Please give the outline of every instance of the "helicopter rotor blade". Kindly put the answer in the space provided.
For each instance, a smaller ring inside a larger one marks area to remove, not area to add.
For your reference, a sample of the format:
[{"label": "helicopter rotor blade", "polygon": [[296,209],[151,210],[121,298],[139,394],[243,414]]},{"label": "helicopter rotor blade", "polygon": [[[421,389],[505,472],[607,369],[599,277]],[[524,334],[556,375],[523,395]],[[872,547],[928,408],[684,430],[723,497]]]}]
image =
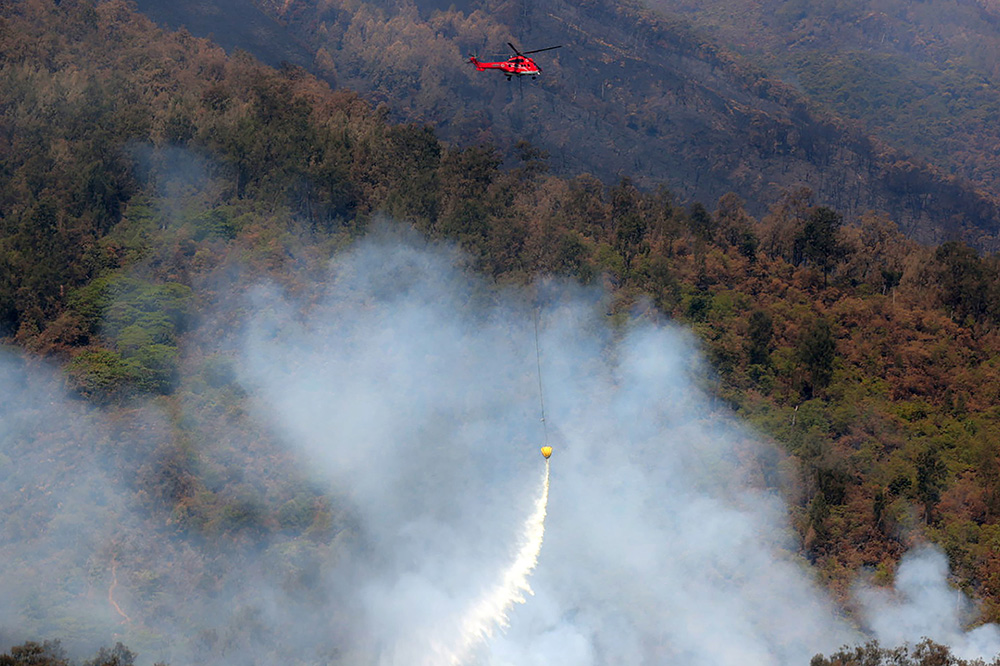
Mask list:
[{"label": "helicopter rotor blade", "polygon": [[559,46],[554,46],[535,50],[527,51],[523,53],[519,53],[519,55],[524,55],[542,52],[557,49],[562,47],[562,45],[557,45]]},{"label": "helicopter rotor blade", "polygon": [[508,42],[508,44],[515,54],[519,55],[520,56],[525,55],[521,53],[512,43]]}]

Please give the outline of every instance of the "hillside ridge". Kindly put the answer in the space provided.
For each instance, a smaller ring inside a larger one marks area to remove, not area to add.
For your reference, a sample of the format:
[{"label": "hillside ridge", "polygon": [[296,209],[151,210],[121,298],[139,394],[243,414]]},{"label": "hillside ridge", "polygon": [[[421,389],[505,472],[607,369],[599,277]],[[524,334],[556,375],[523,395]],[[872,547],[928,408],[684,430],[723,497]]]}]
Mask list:
[{"label": "hillside ridge", "polygon": [[[751,211],[760,216],[780,194],[806,185],[824,202],[854,220],[869,210],[886,210],[909,236],[931,244],[958,237],[986,249],[994,249],[1000,214],[995,197],[866,135],[862,130],[821,112],[799,93],[710,41],[683,22],[626,4],[595,1],[580,5],[554,0],[525,3],[464,3],[453,9],[418,4],[340,3],[297,0],[261,5],[316,54],[311,70],[387,106],[398,121],[433,123],[442,138],[464,146],[484,139],[498,143],[509,157],[517,140],[527,140],[550,153],[552,169],[565,176],[591,172],[609,183],[625,175],[646,188],[664,184],[682,200],[712,203],[731,190],[743,198]],[[525,86],[507,85],[500,77],[472,72],[465,61],[468,53],[502,50],[510,39],[529,45],[564,43],[565,47],[545,61],[546,71],[539,81]],[[141,0],[140,7],[158,6],[160,0]]]}]

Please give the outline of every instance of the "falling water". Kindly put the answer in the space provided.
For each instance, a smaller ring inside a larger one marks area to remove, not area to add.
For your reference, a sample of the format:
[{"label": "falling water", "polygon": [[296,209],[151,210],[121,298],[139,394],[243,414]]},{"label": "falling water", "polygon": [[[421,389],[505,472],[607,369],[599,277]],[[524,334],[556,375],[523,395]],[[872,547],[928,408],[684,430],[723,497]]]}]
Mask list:
[{"label": "falling water", "polygon": [[515,603],[524,603],[527,595],[533,594],[528,579],[536,565],[543,541],[549,489],[549,461],[547,458],[542,491],[535,504],[534,510],[525,523],[520,542],[520,547],[513,562],[504,572],[501,580],[484,594],[462,618],[457,644],[451,654],[450,663],[455,666],[466,664],[477,648],[493,635],[497,628],[505,628],[509,625],[508,614]]}]

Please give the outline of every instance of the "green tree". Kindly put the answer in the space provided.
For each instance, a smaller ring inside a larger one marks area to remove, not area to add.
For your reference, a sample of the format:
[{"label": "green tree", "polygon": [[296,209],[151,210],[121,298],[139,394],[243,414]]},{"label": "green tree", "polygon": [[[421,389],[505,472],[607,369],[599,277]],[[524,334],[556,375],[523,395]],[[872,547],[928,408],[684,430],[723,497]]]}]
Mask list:
[{"label": "green tree", "polygon": [[821,489],[811,500],[808,511],[809,522],[816,536],[816,541],[820,543],[824,542],[829,535],[829,531],[827,522],[830,515],[830,508],[825,495]]},{"label": "green tree", "polygon": [[745,257],[752,262],[756,261],[756,255],[759,244],[759,239],[753,229],[754,219],[744,210],[744,202],[734,193],[727,193],[720,198],[715,216],[722,240],[734,247]]},{"label": "green tree", "polygon": [[391,179],[391,189],[387,196],[386,209],[389,213],[402,219],[414,220],[423,228],[428,228],[438,214],[439,199],[438,170],[441,163],[441,147],[431,126],[404,125],[388,129],[387,135],[388,148],[385,157],[390,164],[387,168]]},{"label": "green tree", "polygon": [[615,239],[615,249],[622,258],[624,264],[627,278],[632,268],[633,262],[638,256],[648,253],[650,247],[644,241],[647,230],[647,223],[640,211],[639,202],[641,195],[630,180],[626,178],[610,191],[613,222],[616,226]]},{"label": "green tree", "polygon": [[773,336],[773,322],[771,316],[764,310],[758,309],[751,313],[748,324],[748,335],[747,352],[749,364],[754,365],[766,366],[770,365],[770,349]]},{"label": "green tree", "polygon": [[91,349],[82,351],[72,359],[67,367],[67,371],[71,385],[79,394],[96,402],[108,402],[127,394],[136,380],[135,368],[117,353],[106,349]]},{"label": "green tree", "polygon": [[0,654],[0,666],[69,666],[71,662],[67,658],[64,650],[58,640],[54,641],[44,641],[43,643],[29,642],[12,647],[7,654]]},{"label": "green tree", "polygon": [[875,492],[872,504],[873,523],[875,527],[880,533],[884,533],[886,528],[885,513],[887,505],[887,501],[885,493],[881,488]]},{"label": "green tree", "polygon": [[701,203],[694,203],[691,207],[689,215],[689,227],[693,235],[701,241],[708,243],[713,240],[715,231],[715,223],[710,214]]},{"label": "green tree", "polygon": [[101,647],[93,659],[85,662],[83,666],[134,666],[136,654],[130,650],[122,643],[118,641],[113,648]]},{"label": "green tree", "polygon": [[988,311],[988,275],[984,264],[974,249],[958,241],[949,241],[940,246],[935,253],[935,259],[939,267],[938,280],[942,303],[949,309],[956,320],[963,320],[968,317],[978,320]]},{"label": "green tree", "polygon": [[836,356],[836,345],[829,322],[822,318],[817,318],[812,323],[804,335],[800,340],[797,347],[797,356],[802,366],[804,375],[801,385],[801,391],[804,398],[808,400],[812,398],[815,392],[828,386],[832,377],[834,363]]},{"label": "green tree", "polygon": [[925,523],[930,524],[933,520],[933,511],[940,498],[941,492],[944,488],[947,477],[947,467],[941,459],[937,446],[932,445],[921,451],[916,460],[916,497],[923,504]]},{"label": "green tree", "polygon": [[820,206],[812,209],[803,227],[799,241],[803,260],[814,266],[824,274],[824,285],[830,271],[843,256],[845,251],[838,238],[838,234],[842,221],[841,215],[828,208]]},{"label": "green tree", "polygon": [[465,149],[449,151],[442,159],[439,172],[442,194],[442,212],[438,220],[437,231],[448,237],[455,238],[463,243],[467,249],[481,251],[489,231],[488,227],[491,199],[489,195],[490,186],[498,176],[502,161],[494,146],[474,146]]},{"label": "green tree", "polygon": [[[927,638],[916,645],[890,648],[883,648],[874,640],[862,646],[848,647],[842,648],[828,657],[817,655],[811,659],[809,666],[985,666],[982,660],[967,661],[953,657],[948,647],[934,643]],[[993,661],[990,666],[995,666],[997,662]]]}]

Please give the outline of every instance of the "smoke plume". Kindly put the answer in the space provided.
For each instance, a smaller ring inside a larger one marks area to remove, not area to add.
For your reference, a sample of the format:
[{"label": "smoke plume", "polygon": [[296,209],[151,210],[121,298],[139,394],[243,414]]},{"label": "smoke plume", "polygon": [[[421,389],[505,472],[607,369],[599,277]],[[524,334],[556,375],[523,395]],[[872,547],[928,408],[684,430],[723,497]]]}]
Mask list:
[{"label": "smoke plume", "polygon": [[[157,402],[113,418],[61,396],[55,380],[8,358],[0,364],[0,389],[7,398],[0,409],[0,500],[5,510],[0,567],[0,637],[8,644],[24,639],[71,637],[82,647],[122,640],[150,661],[233,663],[343,663],[387,666],[450,663],[588,666],[611,664],[806,664],[813,655],[864,639],[819,589],[797,551],[782,499],[773,488],[778,471],[755,437],[710,400],[698,386],[706,373],[690,335],[673,325],[647,320],[612,326],[600,290],[550,282],[525,289],[496,287],[465,269],[459,252],[383,228],[333,260],[324,293],[304,299],[269,284],[251,290],[234,364],[257,431],[280,443],[265,453],[240,430],[218,432],[179,454],[167,445],[178,418]],[[230,506],[265,513],[269,489],[281,475],[323,492],[332,508],[328,530],[265,537],[250,530],[225,545],[177,528],[180,515],[165,517],[137,480],[157,479],[173,469],[181,496],[188,467],[210,480],[241,479],[242,494]],[[947,585],[943,555],[926,549],[902,563],[895,592],[861,590],[864,630],[888,642],[917,641],[926,635],[959,646],[964,655],[994,656],[998,648],[994,626],[964,633],[965,600]],[[469,621],[523,553],[525,526],[536,515],[545,465],[535,345],[536,321],[552,455],[544,543],[515,592],[534,591],[522,604],[499,603],[497,626],[475,631],[482,640],[466,641]],[[208,409],[192,398],[181,410]],[[276,462],[260,472],[263,453]]]}]

